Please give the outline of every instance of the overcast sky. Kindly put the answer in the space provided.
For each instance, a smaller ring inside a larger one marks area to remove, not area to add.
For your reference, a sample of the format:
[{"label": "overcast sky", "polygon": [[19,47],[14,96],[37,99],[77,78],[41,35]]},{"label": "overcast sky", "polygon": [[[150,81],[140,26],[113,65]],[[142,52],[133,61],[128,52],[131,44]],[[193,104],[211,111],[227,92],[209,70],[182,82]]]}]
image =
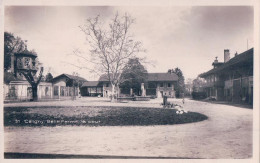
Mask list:
[{"label": "overcast sky", "polygon": [[247,39],[249,48],[253,47],[253,7],[234,6],[232,7],[204,7],[126,7],[57,7],[16,7],[5,7],[5,30],[28,41],[28,50],[34,49],[38,54],[38,58],[45,68],[45,74],[49,71],[55,76],[64,73],[72,74],[72,72],[78,72],[80,75],[88,80],[97,80],[99,76],[91,74],[85,69],[80,70],[73,66],[66,63],[76,64],[81,60],[70,55],[75,47],[84,50],[86,55],[89,55],[84,33],[83,35],[78,26],[84,24],[85,19],[91,17],[95,17],[98,13],[105,22],[109,21],[117,11],[121,15],[126,12],[136,19],[134,26],[132,26],[131,33],[135,34],[135,40],[142,41],[144,48],[148,51],[140,56],[146,56],[156,66],[146,65],[148,72],[167,72],[168,69],[178,67],[182,70],[185,78],[196,78],[198,74],[210,70],[215,57],[218,56],[219,61],[223,63],[224,49],[230,49],[231,57],[233,57],[235,52],[241,53],[247,50]]}]

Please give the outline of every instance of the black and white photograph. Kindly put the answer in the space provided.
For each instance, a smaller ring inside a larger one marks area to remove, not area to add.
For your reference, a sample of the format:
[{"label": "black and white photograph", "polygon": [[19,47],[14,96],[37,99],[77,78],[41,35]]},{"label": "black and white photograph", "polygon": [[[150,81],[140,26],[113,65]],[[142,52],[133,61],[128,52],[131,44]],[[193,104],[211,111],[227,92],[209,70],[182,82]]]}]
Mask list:
[{"label": "black and white photograph", "polygon": [[50,5],[46,3],[9,5],[5,0],[2,5],[3,12],[2,51],[2,82],[1,86],[2,118],[2,161],[24,161],[28,159],[72,159],[80,160],[84,159],[107,160],[117,159],[141,161],[143,159],[153,160],[198,161],[202,159],[238,161],[254,163],[259,161],[259,118],[259,52],[258,21],[258,7],[252,3],[241,5],[173,5],[167,1],[169,5],[138,4],[133,5],[121,3],[119,5],[103,3],[84,5],[63,3]]}]

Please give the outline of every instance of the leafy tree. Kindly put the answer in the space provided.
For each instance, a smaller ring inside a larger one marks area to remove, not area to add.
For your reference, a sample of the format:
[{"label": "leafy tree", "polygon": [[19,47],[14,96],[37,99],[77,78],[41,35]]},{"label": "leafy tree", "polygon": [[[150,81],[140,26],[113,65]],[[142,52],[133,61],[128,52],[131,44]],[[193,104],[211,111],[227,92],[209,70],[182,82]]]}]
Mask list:
[{"label": "leafy tree", "polygon": [[133,59],[129,59],[128,63],[126,65],[123,70],[121,77],[122,78],[122,82],[120,85],[121,88],[126,89],[131,89],[131,88],[138,94],[141,90],[141,83],[145,83],[146,84],[147,77],[148,73],[144,66],[141,63],[139,58],[131,58]]},{"label": "leafy tree", "polygon": [[50,82],[53,78],[53,76],[50,72],[46,74],[45,79],[46,82]]},{"label": "leafy tree", "polygon": [[141,51],[144,51],[140,48],[142,47],[141,42],[137,41],[134,41],[133,36],[130,32],[130,29],[134,22],[134,19],[130,15],[126,14],[123,16],[121,18],[117,12],[109,24],[107,28],[102,25],[105,23],[100,20],[99,15],[94,18],[89,18],[83,26],[80,26],[80,28],[85,34],[91,48],[90,52],[92,59],[87,61],[87,57],[76,53],[76,55],[85,58],[88,63],[93,62],[96,66],[94,72],[100,72],[104,75],[104,72],[112,87],[112,101],[114,101],[115,95],[118,93],[116,88],[118,88],[121,81],[120,82],[122,72],[129,58],[131,58]]},{"label": "leafy tree", "polygon": [[205,84],[205,80],[201,78],[197,77],[197,78],[193,80],[192,84],[193,86],[192,85],[193,92],[198,92],[203,91],[203,87]]},{"label": "leafy tree", "polygon": [[176,97],[180,98],[183,94],[185,90],[185,84],[184,80],[185,80],[182,72],[181,69],[180,70],[177,66],[175,69],[170,69],[169,68],[168,73],[174,73],[178,76],[178,80],[176,88],[175,87],[176,93]]},{"label": "leafy tree", "polygon": [[189,78],[186,80],[185,87],[185,95],[190,96],[192,91],[193,83],[193,79]]},{"label": "leafy tree", "polygon": [[15,54],[13,53],[18,53],[24,51],[25,49],[25,44],[23,40],[19,37],[15,37],[12,33],[6,32],[4,32],[4,71],[7,71],[11,66],[11,55]]}]

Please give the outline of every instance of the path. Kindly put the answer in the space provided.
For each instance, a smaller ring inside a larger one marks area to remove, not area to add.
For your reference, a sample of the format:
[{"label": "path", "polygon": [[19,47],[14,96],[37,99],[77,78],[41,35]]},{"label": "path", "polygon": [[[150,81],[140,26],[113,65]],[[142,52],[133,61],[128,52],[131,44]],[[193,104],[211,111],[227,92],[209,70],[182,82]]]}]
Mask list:
[{"label": "path", "polygon": [[[196,158],[252,158],[252,134],[253,110],[220,104],[214,104],[190,100],[186,100],[185,107],[187,110],[202,113],[208,116],[208,120],[200,122],[187,124],[158,126],[125,126],[121,127],[115,126],[89,127],[85,126],[73,127],[68,126],[48,127],[5,127],[5,143],[4,152],[35,153],[66,154],[105,155],[128,156],[173,157]],[[99,105],[105,106],[110,105],[120,105],[150,107],[158,107],[161,101],[155,100],[148,102],[113,103],[105,101],[100,102],[101,99],[92,99],[82,99],[77,101],[45,102],[38,102],[37,105],[47,105],[51,106],[56,105],[86,106]],[[30,106],[35,105],[35,103],[22,103],[18,106]],[[19,105],[18,104],[7,104],[6,106]],[[180,100],[173,99],[174,101],[180,102]]]}]

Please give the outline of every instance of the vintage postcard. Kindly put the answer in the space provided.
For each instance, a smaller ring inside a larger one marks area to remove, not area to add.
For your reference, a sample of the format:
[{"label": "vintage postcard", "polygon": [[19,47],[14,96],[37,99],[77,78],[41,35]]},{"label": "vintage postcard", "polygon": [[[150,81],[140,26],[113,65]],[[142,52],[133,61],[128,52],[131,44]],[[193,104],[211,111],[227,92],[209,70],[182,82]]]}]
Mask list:
[{"label": "vintage postcard", "polygon": [[258,1],[217,3],[201,2],[193,3],[173,1],[130,2],[80,1],[73,2],[65,1],[2,1],[2,7],[2,67],[1,71],[2,77],[1,92],[2,112],[1,121],[2,155],[1,162],[17,161],[26,162],[35,159],[43,162],[47,159],[55,162],[60,160],[91,161],[134,161],[219,162],[259,162],[259,156],[259,6]]}]

